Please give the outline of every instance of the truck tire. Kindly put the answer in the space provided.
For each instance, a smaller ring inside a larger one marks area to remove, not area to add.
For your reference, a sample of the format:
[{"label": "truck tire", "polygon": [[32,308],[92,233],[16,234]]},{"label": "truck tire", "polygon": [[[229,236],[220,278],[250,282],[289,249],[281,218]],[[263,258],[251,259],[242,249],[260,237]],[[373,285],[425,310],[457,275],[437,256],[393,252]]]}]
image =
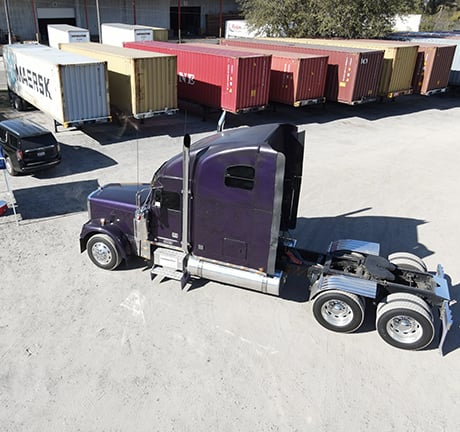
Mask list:
[{"label": "truck tire", "polygon": [[421,258],[411,253],[405,252],[396,252],[388,256],[388,261],[402,269],[419,271],[420,272],[427,272],[427,268],[426,265]]},{"label": "truck tire", "polygon": [[399,293],[394,293],[390,294],[380,302],[377,306],[376,312],[376,316],[378,316],[382,307],[391,302],[396,301],[408,301],[416,304],[424,308],[430,315],[433,321],[433,314],[431,308],[426,301],[422,298],[414,294],[402,292],[397,292]]},{"label": "truck tire", "polygon": [[18,174],[14,169],[12,165],[9,157],[5,155],[5,163],[6,169],[9,175],[14,176],[15,176]]},{"label": "truck tire", "polygon": [[377,331],[383,340],[392,346],[407,350],[419,350],[428,346],[434,338],[435,330],[433,322],[432,314],[422,306],[412,301],[400,300],[394,300],[383,305],[378,311],[376,318],[376,327]]},{"label": "truck tire", "polygon": [[21,97],[20,97],[16,95],[15,94],[13,102],[14,104],[14,108],[18,111],[23,111],[25,110],[25,106],[24,102]]},{"label": "truck tire", "polygon": [[122,260],[122,259],[118,251],[112,238],[105,234],[95,234],[87,241],[87,252],[92,262],[99,267],[106,270],[113,270],[118,267]]},{"label": "truck tire", "polygon": [[342,291],[334,290],[329,290],[320,293],[314,299],[312,307],[315,318],[320,325],[328,329],[336,332],[349,333],[356,331],[361,325],[364,319],[365,301],[357,295]]}]

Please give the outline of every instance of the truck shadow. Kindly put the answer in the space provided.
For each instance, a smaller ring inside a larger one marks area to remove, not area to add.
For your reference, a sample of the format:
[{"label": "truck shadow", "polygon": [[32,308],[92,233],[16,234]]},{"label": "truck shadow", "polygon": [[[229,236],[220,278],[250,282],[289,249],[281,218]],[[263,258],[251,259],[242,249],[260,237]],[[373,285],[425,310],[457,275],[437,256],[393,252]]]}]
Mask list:
[{"label": "truck shadow", "polygon": [[62,177],[74,174],[83,173],[105,168],[116,165],[117,161],[95,150],[85,147],[64,144],[60,143],[62,159],[61,163],[55,167],[51,169],[40,171],[34,174],[35,177],[42,179]]},{"label": "truck shadow", "polygon": [[297,247],[310,250],[320,251],[326,251],[332,241],[343,239],[354,239],[372,242],[380,243],[380,255],[384,256],[397,251],[410,252],[422,258],[428,257],[434,253],[418,240],[418,228],[428,222],[426,220],[398,217],[359,215],[372,209],[364,208],[348,213],[330,217],[308,218],[301,217],[297,221],[297,228],[291,232],[292,237],[297,239]]},{"label": "truck shadow", "polygon": [[97,180],[85,180],[81,181],[19,189],[15,189],[14,192],[17,208],[17,212],[21,214],[22,220],[37,219],[60,216],[73,213],[85,211],[87,204],[87,198],[90,193],[99,187]]}]

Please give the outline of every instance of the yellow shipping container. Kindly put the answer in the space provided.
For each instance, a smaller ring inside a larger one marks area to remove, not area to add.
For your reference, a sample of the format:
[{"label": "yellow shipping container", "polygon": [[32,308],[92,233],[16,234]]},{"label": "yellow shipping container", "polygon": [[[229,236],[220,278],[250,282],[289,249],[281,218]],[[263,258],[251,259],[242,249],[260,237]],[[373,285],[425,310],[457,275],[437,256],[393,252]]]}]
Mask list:
[{"label": "yellow shipping container", "polygon": [[177,110],[177,59],[175,55],[162,54],[90,42],[70,43],[59,44],[60,49],[107,62],[109,79],[109,90],[111,106],[116,113],[131,116],[137,119],[142,119],[162,114],[174,114]]},{"label": "yellow shipping container", "polygon": [[379,96],[392,98],[398,96],[412,93],[412,79],[417,59],[418,47],[417,43],[411,44],[403,42],[395,41],[360,39],[319,39],[297,38],[266,38],[289,43],[295,42],[300,43],[333,46],[337,46],[384,50],[384,60],[381,73],[379,85]]},{"label": "yellow shipping container", "polygon": [[153,40],[156,41],[168,41],[168,29],[164,28],[156,27],[152,27],[153,31]]}]

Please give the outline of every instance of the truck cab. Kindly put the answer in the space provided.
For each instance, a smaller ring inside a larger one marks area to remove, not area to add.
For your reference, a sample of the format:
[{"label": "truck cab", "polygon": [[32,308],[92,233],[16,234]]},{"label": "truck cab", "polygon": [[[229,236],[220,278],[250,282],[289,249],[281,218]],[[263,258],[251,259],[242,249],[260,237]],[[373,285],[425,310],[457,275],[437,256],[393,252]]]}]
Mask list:
[{"label": "truck cab", "polygon": [[[276,124],[240,129],[211,136],[193,145],[190,152],[189,175],[190,204],[188,216],[188,242],[193,254],[208,259],[225,262],[254,269],[271,274],[275,272],[275,263],[280,231],[295,227],[302,171],[303,141],[298,141],[296,128],[288,124],[280,125]],[[183,161],[182,155],[177,155],[162,166],[154,176],[151,184],[154,191],[150,207],[152,211],[151,232],[155,233],[153,240],[160,244],[180,247],[182,240],[182,226],[181,201]]]}]

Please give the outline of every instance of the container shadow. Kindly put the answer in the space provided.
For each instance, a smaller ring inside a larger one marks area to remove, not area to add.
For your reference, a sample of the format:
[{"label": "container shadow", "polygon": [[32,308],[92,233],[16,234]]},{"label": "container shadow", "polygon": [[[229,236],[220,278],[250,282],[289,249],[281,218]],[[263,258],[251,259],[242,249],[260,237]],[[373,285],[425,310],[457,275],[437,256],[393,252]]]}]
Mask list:
[{"label": "container shadow", "polygon": [[442,95],[434,95],[429,97],[418,95],[402,96],[393,100],[378,101],[352,106],[335,102],[327,102],[323,104],[313,105],[297,108],[281,104],[271,105],[270,109],[263,111],[228,117],[226,127],[235,127],[243,125],[252,126],[263,123],[286,122],[298,125],[313,124],[321,124],[355,117],[370,121],[374,121],[382,119],[407,115],[423,111],[432,110],[442,111],[460,107],[460,98],[452,91]]},{"label": "container shadow", "polygon": [[23,220],[38,219],[61,216],[73,213],[85,211],[87,204],[87,198],[90,193],[99,187],[97,180],[85,180],[81,181],[20,189],[15,189],[14,192],[17,208],[17,212],[21,214]]},{"label": "container shadow", "polygon": [[216,130],[217,126],[217,119],[214,124],[213,119],[204,121],[200,114],[192,111],[180,111],[173,115],[167,115],[149,118],[142,121],[130,118],[110,123],[82,127],[81,130],[100,144],[105,145],[115,144],[135,139],[139,139],[159,136],[182,137],[186,132],[191,134],[198,133],[212,132]]},{"label": "container shadow", "polygon": [[62,159],[60,164],[53,168],[37,172],[33,174],[36,178],[45,179],[50,178],[63,177],[74,174],[89,172],[100,169],[106,168],[117,165],[117,161],[95,150],[85,147],[64,144],[60,143]]}]

